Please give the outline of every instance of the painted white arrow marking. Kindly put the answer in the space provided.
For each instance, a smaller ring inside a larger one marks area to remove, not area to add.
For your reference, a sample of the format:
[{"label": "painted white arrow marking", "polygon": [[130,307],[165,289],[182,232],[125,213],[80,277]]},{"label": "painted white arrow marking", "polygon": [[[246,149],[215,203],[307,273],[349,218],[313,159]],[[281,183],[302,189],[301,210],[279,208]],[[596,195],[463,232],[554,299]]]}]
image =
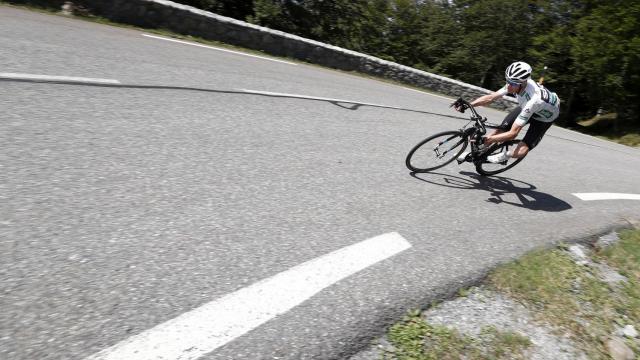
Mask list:
[{"label": "painted white arrow marking", "polygon": [[174,360],[193,360],[202,356],[289,310],[333,284],[382,260],[386,259],[411,247],[410,243],[397,233],[388,233],[358,243],[309,261],[199,307],[93,355],[85,360],[149,360],[153,359]]}]

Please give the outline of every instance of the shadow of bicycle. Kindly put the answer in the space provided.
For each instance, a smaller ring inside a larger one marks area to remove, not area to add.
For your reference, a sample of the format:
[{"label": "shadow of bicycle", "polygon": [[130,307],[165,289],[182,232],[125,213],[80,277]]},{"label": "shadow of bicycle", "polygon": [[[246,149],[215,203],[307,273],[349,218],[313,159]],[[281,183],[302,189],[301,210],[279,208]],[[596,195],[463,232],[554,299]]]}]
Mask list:
[{"label": "shadow of bicycle", "polygon": [[[558,212],[567,210],[573,208],[570,204],[549,194],[537,191],[535,186],[520,180],[503,177],[484,177],[475,173],[462,171],[460,174],[467,177],[454,176],[454,175],[438,173],[410,173],[412,177],[430,184],[460,189],[479,190],[488,192],[490,196],[486,201],[495,204],[506,204],[538,211]],[[513,198],[513,194],[519,201],[511,201],[505,199],[507,198]]]}]

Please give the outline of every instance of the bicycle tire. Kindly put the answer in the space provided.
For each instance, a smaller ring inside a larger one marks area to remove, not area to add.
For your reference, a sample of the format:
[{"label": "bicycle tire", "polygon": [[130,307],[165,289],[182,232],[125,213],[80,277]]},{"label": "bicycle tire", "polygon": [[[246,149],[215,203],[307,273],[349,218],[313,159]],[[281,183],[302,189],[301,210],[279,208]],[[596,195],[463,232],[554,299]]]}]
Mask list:
[{"label": "bicycle tire", "polygon": [[489,176],[498,174],[510,169],[516,165],[524,159],[524,157],[516,159],[510,158],[512,162],[507,161],[507,163],[503,165],[501,164],[495,164],[487,162],[487,157],[491,155],[499,153],[503,151],[508,151],[511,147],[515,148],[520,142],[520,140],[510,140],[497,145],[489,151],[481,156],[476,162],[476,170],[480,175]]},{"label": "bicycle tire", "polygon": [[[405,162],[408,169],[417,173],[426,172],[440,168],[448,164],[458,157],[466,148],[468,144],[463,132],[451,130],[435,134],[425,139],[412,148],[408,154]],[[459,137],[459,140],[443,152],[439,152],[441,146]],[[431,149],[423,147],[426,143],[434,142],[435,147]],[[448,156],[450,151],[460,147],[460,148],[450,159]],[[437,163],[440,159],[442,162],[434,166],[424,166],[433,163]],[[439,143],[433,141],[439,139],[440,137],[443,141]]]}]

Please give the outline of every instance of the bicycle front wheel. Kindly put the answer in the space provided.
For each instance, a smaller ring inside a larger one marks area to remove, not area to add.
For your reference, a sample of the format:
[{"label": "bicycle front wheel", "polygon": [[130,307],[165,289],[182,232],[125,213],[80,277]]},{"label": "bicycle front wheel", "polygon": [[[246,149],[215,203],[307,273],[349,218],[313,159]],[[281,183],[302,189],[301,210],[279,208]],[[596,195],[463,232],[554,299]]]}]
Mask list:
[{"label": "bicycle front wheel", "polygon": [[488,156],[499,154],[503,152],[512,152],[516,148],[520,141],[521,140],[510,140],[500,144],[481,156],[481,157],[476,163],[476,170],[479,174],[487,176],[494,175],[505,171],[513,167],[525,158],[508,158],[505,162],[499,163],[492,163],[487,161]]},{"label": "bicycle front wheel", "polygon": [[440,168],[448,164],[459,156],[467,148],[467,140],[461,131],[445,131],[429,137],[416,145],[408,154],[406,158],[406,165],[408,169],[414,172],[426,172]]}]

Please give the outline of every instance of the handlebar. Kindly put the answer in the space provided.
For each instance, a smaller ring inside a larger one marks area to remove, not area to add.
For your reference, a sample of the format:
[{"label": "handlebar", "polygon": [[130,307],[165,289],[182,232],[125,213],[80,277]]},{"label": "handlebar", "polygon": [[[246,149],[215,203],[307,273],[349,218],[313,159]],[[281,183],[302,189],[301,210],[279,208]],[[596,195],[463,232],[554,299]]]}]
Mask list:
[{"label": "handlebar", "polygon": [[474,107],[468,102],[462,98],[460,96],[455,102],[450,105],[450,107],[461,108],[463,113],[466,109],[470,109],[472,113],[472,119],[474,120],[478,120],[482,122],[488,121],[487,120],[487,119],[478,114]]},{"label": "handlebar", "polygon": [[476,122],[481,129],[482,133],[486,133],[486,129],[484,124],[487,120],[487,118],[481,116],[469,102],[460,97],[455,102],[450,105],[450,107],[461,108],[463,113],[466,109],[470,109],[472,113],[471,120]]}]

